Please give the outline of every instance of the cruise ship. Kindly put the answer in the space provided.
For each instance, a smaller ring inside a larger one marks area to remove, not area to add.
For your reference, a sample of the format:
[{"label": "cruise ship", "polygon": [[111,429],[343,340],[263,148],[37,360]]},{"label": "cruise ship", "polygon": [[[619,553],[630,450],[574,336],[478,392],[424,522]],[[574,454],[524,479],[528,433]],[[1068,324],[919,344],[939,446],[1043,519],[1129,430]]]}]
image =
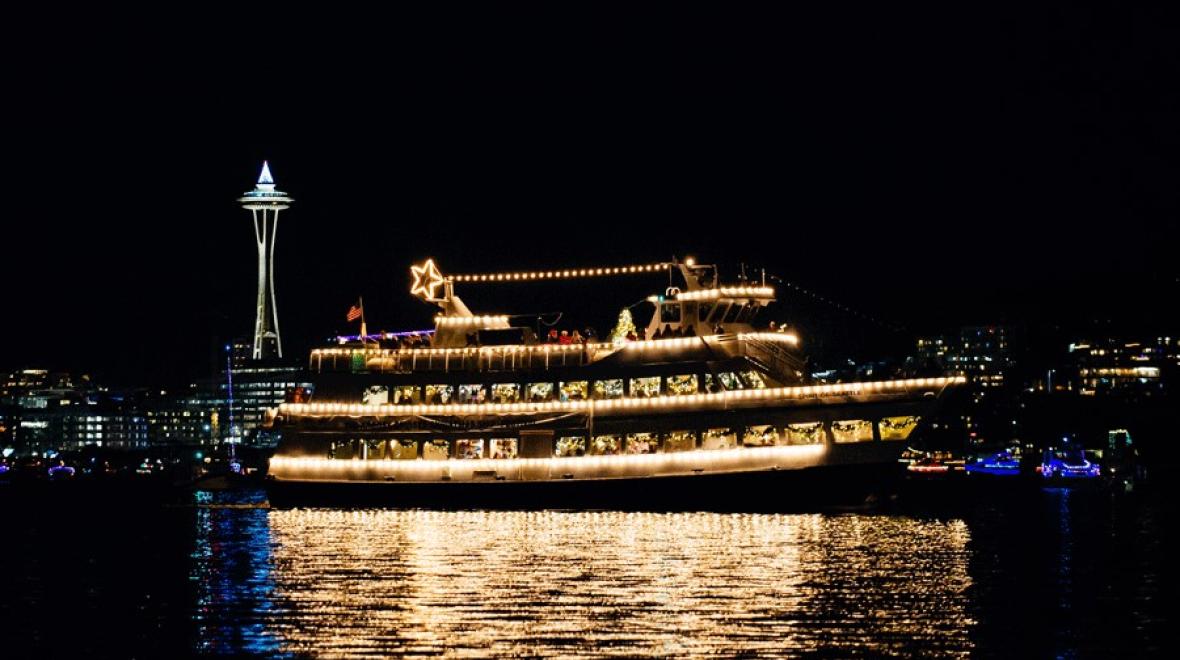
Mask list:
[{"label": "cruise ship", "polygon": [[[960,377],[943,377],[818,384],[810,381],[798,334],[760,322],[776,291],[762,280],[722,284],[716,267],[683,260],[621,267],[445,276],[431,260],[411,268],[411,293],[437,308],[433,330],[377,333],[342,338],[309,354],[313,394],[275,409],[273,422],[282,438],[268,468],[272,505],[363,503],[394,507],[724,509],[779,510],[818,500],[855,503],[870,494],[898,470],[899,455]],[[638,328],[622,319],[612,336],[599,338],[544,328],[535,315],[473,313],[456,293],[456,287],[583,278],[596,279],[665,273],[674,284],[635,305]]]}]

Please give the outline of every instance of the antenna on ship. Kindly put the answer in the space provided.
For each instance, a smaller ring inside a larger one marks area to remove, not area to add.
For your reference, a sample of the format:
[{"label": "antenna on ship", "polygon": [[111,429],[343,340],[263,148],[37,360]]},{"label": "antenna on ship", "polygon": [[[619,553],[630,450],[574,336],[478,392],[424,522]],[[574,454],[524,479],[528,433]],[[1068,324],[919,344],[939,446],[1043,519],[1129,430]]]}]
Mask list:
[{"label": "antenna on ship", "polygon": [[233,410],[234,406],[233,392],[232,365],[233,353],[231,344],[226,344],[227,405],[227,410],[229,434],[228,439],[230,447],[230,465],[231,471],[237,471],[233,468],[237,464],[235,445],[233,437],[234,431],[234,414]]}]

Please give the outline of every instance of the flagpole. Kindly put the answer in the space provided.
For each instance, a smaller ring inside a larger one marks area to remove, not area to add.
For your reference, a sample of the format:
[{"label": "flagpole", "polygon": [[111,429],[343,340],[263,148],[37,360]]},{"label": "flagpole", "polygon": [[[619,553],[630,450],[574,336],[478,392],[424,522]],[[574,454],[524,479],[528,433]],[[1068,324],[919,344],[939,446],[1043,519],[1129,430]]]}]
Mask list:
[{"label": "flagpole", "polygon": [[362,345],[365,344],[367,337],[367,327],[364,313],[363,302],[363,297],[358,297],[358,299],[361,315],[361,321],[360,332]]}]

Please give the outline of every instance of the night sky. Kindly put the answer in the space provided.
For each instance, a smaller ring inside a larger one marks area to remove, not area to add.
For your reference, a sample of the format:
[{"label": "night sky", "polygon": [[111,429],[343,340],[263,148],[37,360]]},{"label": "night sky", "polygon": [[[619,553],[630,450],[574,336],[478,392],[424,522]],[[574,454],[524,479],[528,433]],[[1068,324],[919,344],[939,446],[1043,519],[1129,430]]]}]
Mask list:
[{"label": "night sky", "polygon": [[[775,316],[855,340],[882,333],[905,345],[915,333],[947,331],[961,324],[1021,322],[1078,334],[1103,323],[1145,333],[1177,328],[1177,224],[1180,214],[1180,39],[1175,15],[1054,8],[1001,16],[968,9],[890,9],[869,14],[836,8],[792,15],[469,15],[332,20],[294,27],[241,15],[228,35],[197,18],[90,16],[63,25],[41,18],[18,24],[7,46],[0,210],[5,268],[0,368],[42,367],[87,374],[115,385],[167,384],[210,375],[216,345],[252,331],[255,257],[249,215],[235,204],[269,158],[278,186],[297,200],[281,221],[277,252],[278,304],[285,348],[294,357],[347,325],[344,312],[362,294],[371,328],[428,328],[432,309],[407,295],[409,265],[431,255],[445,272],[621,265],[692,255],[735,277],[739,263],[769,271],[882,321],[881,325],[793,294],[782,296]],[[607,329],[619,308],[667,285],[659,278],[458,291],[474,310],[494,312],[566,311],[569,323]]]}]

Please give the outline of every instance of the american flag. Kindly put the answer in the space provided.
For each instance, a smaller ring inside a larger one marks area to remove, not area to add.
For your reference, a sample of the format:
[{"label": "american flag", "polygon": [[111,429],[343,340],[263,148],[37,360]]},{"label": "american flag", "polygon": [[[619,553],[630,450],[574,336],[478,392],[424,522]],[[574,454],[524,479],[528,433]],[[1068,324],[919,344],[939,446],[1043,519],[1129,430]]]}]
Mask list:
[{"label": "american flag", "polygon": [[356,305],[352,305],[347,314],[347,321],[351,322],[361,318],[362,314],[362,308]]}]

